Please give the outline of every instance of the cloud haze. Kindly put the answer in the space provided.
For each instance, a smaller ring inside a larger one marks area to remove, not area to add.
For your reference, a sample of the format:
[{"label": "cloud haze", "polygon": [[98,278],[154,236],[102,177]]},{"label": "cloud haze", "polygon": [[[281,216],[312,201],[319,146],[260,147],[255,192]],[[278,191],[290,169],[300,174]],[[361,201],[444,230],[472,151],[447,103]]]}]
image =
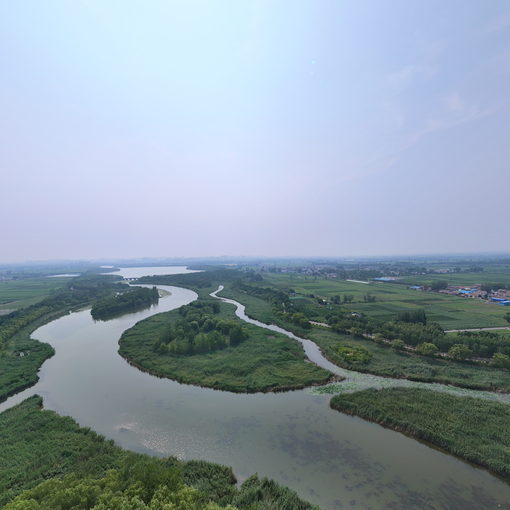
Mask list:
[{"label": "cloud haze", "polygon": [[510,137],[510,10],[505,0],[488,2],[326,1],[112,1],[67,1],[0,3],[0,166],[1,262],[35,259],[159,256],[259,255],[358,255],[486,251],[509,251]]}]

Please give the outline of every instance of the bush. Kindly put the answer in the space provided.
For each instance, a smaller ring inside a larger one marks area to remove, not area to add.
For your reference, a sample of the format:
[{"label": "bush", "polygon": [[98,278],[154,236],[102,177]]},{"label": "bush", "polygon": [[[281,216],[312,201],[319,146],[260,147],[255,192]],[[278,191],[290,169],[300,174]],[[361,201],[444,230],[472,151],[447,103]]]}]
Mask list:
[{"label": "bush", "polygon": [[403,350],[405,346],[405,344],[402,340],[398,339],[396,339],[391,342],[391,347],[394,349],[399,350]]},{"label": "bush", "polygon": [[342,345],[337,348],[337,352],[340,357],[345,361],[352,364],[365,364],[369,362],[373,355],[364,347],[346,345]]},{"label": "bush", "polygon": [[417,352],[422,355],[427,356],[433,356],[437,353],[438,349],[438,348],[435,344],[427,342],[418,345],[416,349]]},{"label": "bush", "polygon": [[500,353],[495,353],[492,358],[492,365],[499,368],[510,368],[510,358],[508,355]]}]

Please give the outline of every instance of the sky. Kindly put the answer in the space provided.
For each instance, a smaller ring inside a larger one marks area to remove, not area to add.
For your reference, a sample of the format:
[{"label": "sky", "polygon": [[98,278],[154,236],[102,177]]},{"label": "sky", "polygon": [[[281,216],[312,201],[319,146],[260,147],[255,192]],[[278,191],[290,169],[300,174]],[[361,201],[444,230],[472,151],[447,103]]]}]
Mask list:
[{"label": "sky", "polygon": [[148,1],[124,0],[0,1],[0,263],[32,260],[240,255],[253,256],[335,256],[481,252],[510,252],[510,3],[506,0],[394,0]]}]

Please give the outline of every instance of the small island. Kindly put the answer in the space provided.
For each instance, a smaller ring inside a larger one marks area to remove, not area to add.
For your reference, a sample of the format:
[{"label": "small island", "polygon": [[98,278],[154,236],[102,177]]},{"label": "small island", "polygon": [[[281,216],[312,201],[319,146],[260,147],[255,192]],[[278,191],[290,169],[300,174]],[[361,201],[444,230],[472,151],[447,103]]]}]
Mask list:
[{"label": "small island", "polygon": [[332,374],[305,360],[304,352],[299,344],[283,335],[244,323],[235,316],[231,305],[208,299],[201,299],[171,312],[161,313],[139,322],[123,334],[119,342],[119,353],[135,366],[152,374],[190,384],[235,392],[255,392],[282,391],[303,388],[307,386],[326,383],[332,379]]},{"label": "small island", "polygon": [[137,311],[151,306],[159,302],[159,294],[156,287],[149,288],[142,287],[138,288],[131,288],[124,292],[98,300],[92,307],[91,314],[94,320],[100,320],[105,321],[117,317],[126,313]]}]

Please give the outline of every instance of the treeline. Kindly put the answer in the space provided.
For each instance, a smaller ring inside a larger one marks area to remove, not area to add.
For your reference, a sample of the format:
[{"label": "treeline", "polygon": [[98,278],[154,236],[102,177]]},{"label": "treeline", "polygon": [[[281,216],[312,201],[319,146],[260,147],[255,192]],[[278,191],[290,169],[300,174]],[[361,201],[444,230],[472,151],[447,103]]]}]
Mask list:
[{"label": "treeline", "polygon": [[248,335],[239,322],[213,317],[220,312],[220,306],[218,302],[197,301],[179,308],[179,313],[183,318],[169,325],[154,344],[154,351],[160,354],[179,355],[188,355],[212,352],[231,346],[236,346],[248,338]]},{"label": "treeline", "polygon": [[404,312],[399,314],[399,318],[407,319],[382,322],[376,321],[359,314],[353,315],[348,312],[339,311],[328,316],[327,321],[334,331],[343,334],[349,334],[370,339],[380,344],[389,343],[395,349],[415,348],[418,354],[430,356],[440,352],[458,360],[468,360],[474,358],[492,358],[493,365],[502,368],[510,368],[510,337],[488,331],[458,333],[454,335],[446,334],[441,326],[437,323],[427,323],[425,313],[420,310],[413,312]]},{"label": "treeline", "polygon": [[150,288],[139,287],[141,288],[131,288],[124,292],[111,296],[107,297],[96,302],[91,309],[91,315],[96,320],[107,320],[126,313],[146,308],[159,302],[159,294],[156,287]]},{"label": "treeline", "polygon": [[126,451],[87,428],[81,428],[70,417],[62,417],[53,412],[41,409],[42,398],[34,396],[0,415],[0,506],[10,510],[43,508],[55,510],[87,510],[91,509],[114,510],[121,508],[137,509],[214,510],[223,509],[254,510],[280,509],[311,510],[318,508],[302,500],[292,491],[272,481],[251,476],[238,488],[231,468],[202,461],[181,461],[173,457],[161,459]]}]

